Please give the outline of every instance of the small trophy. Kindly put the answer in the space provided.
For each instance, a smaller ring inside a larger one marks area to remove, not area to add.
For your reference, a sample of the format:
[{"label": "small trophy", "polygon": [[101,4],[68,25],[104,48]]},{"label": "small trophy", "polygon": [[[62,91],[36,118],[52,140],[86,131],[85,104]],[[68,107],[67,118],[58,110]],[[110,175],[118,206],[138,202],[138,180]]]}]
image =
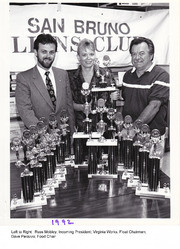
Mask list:
[{"label": "small trophy", "polygon": [[107,117],[110,121],[110,125],[108,129],[111,130],[116,130],[114,126],[113,127],[113,122],[115,118],[115,110],[113,108],[109,108],[107,112]]},{"label": "small trophy", "polygon": [[115,118],[115,110],[113,108],[109,108],[107,112],[107,117],[110,121],[110,126],[108,128],[108,136],[112,139],[116,138],[115,137],[116,132],[116,128],[113,126],[113,122]]},{"label": "small trophy", "polygon": [[97,77],[100,77],[101,79],[101,81],[99,83],[99,87],[103,88],[107,87],[107,81],[105,79],[106,75],[106,73],[108,77],[108,73],[106,69],[104,74],[100,73],[99,65],[99,61],[97,59],[95,62],[96,73]]},{"label": "small trophy", "polygon": [[88,103],[88,99],[87,99],[89,94],[90,94],[89,84],[86,82],[85,81],[82,85],[82,89],[81,92],[85,97],[84,112],[86,116],[85,120],[83,120],[84,126],[84,133],[86,134],[90,134],[91,132],[92,124],[92,120],[88,118],[90,111],[90,104]]},{"label": "small trophy", "polygon": [[104,142],[105,140],[104,136],[103,135],[105,131],[106,127],[107,124],[102,120],[100,120],[97,124],[97,132],[101,134],[100,135],[99,142]]}]

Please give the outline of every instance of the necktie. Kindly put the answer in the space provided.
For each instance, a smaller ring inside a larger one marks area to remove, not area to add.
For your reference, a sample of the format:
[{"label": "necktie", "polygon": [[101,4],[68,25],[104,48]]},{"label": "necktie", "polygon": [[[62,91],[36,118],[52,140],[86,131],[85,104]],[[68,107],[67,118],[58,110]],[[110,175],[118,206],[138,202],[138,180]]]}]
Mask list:
[{"label": "necktie", "polygon": [[54,89],[50,78],[49,77],[49,73],[51,72],[48,71],[45,73],[46,77],[46,85],[49,95],[54,107],[55,110],[56,107],[56,99]]}]

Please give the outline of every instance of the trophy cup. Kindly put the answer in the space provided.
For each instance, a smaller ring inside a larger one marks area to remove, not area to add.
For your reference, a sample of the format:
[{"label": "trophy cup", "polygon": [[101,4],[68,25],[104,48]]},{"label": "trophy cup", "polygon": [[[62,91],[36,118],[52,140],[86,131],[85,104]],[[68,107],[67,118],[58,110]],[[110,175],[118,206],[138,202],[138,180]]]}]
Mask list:
[{"label": "trophy cup", "polygon": [[16,167],[18,167],[20,160],[19,152],[22,148],[23,149],[22,143],[20,138],[18,137],[14,137],[11,142],[10,147],[12,151],[15,151],[17,160],[16,164],[15,162]]},{"label": "trophy cup", "polygon": [[151,138],[152,146],[150,150],[149,156],[149,160],[148,177],[148,182],[149,190],[152,191],[157,191],[158,186],[160,177],[160,161],[163,155],[163,146],[161,146],[161,138],[160,133],[158,129],[154,129],[151,133]]},{"label": "trophy cup", "polygon": [[84,112],[86,116],[85,120],[83,120],[84,126],[84,133],[86,134],[90,134],[91,132],[92,124],[92,120],[88,118],[90,111],[90,104],[88,103],[88,99],[87,99],[89,94],[90,94],[89,84],[86,82],[85,81],[82,85],[82,89],[81,91],[82,95],[86,96],[85,97]]},{"label": "trophy cup", "polygon": [[150,130],[148,125],[147,124],[143,124],[141,128],[142,142],[142,148],[139,149],[139,176],[142,183],[143,184],[148,184],[148,175],[149,161],[150,143]]},{"label": "trophy cup", "polygon": [[106,110],[105,103],[104,99],[101,99],[101,97],[98,101],[98,105],[97,110],[99,114],[100,112],[100,120],[97,124],[97,132],[100,133],[101,137],[99,138],[99,142],[103,142],[105,141],[105,137],[104,139],[103,135],[105,131],[106,127],[107,124],[103,121],[103,114]]}]

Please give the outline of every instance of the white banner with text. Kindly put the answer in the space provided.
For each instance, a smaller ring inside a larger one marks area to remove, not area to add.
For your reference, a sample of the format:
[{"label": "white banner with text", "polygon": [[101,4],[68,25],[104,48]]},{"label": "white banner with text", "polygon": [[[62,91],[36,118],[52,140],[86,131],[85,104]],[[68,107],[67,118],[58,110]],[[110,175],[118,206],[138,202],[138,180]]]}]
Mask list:
[{"label": "white banner with text", "polygon": [[84,38],[88,38],[95,42],[96,53],[101,65],[103,56],[108,54],[111,59],[111,67],[119,67],[131,65],[131,57],[129,53],[129,46],[131,41],[134,37],[141,36],[149,38],[154,42],[155,48],[155,62],[158,64],[169,65],[169,10],[154,10],[145,12],[137,11],[118,10],[99,8],[72,6],[59,4],[38,4],[34,5],[28,5],[20,6],[10,5],[10,71],[22,71],[30,68],[34,66],[36,62],[33,49],[33,42],[40,33],[48,33],[56,37],[58,42],[58,52],[54,64],[57,67],[65,69],[77,69],[78,63],[76,54],[78,42]]}]

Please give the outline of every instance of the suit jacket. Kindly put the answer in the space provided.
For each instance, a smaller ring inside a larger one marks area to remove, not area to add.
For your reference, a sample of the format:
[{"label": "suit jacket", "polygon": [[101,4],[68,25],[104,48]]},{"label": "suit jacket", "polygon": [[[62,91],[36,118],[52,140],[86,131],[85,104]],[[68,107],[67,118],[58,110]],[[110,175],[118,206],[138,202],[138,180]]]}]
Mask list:
[{"label": "suit jacket", "polygon": [[52,67],[55,79],[56,87],[56,111],[54,111],[53,105],[49,96],[48,92],[41,76],[36,66],[26,71],[22,72],[17,75],[17,80],[16,91],[15,93],[17,109],[20,116],[25,125],[25,126],[29,127],[30,125],[34,125],[38,122],[40,117],[45,117],[48,122],[49,118],[49,113],[55,112],[59,124],[60,118],[60,113],[62,109],[66,110],[69,117],[69,122],[71,133],[73,133],[74,129],[74,113],[72,97],[69,81],[68,75],[66,71],[58,68]]}]

